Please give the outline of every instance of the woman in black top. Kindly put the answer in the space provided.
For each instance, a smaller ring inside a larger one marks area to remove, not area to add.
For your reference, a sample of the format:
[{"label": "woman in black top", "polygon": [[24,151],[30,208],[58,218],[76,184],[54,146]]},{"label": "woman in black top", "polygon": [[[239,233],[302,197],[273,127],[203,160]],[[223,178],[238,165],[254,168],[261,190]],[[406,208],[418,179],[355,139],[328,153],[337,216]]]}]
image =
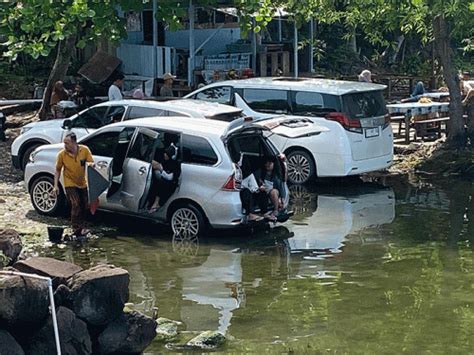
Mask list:
[{"label": "woman in black top", "polygon": [[155,213],[160,207],[164,205],[174,192],[176,190],[181,172],[180,162],[176,161],[177,148],[173,146],[169,146],[165,151],[163,155],[163,162],[161,163],[154,160],[152,162],[153,173],[152,184],[150,191],[149,202],[152,203],[149,210],[149,213]]}]

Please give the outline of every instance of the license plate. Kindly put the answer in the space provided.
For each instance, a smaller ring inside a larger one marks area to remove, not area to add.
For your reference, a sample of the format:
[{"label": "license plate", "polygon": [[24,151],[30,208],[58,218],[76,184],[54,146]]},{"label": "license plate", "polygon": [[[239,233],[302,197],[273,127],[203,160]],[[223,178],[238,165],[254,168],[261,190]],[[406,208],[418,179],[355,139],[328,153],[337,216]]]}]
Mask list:
[{"label": "license plate", "polygon": [[379,128],[377,127],[375,128],[369,128],[365,129],[365,137],[367,138],[379,136]]}]

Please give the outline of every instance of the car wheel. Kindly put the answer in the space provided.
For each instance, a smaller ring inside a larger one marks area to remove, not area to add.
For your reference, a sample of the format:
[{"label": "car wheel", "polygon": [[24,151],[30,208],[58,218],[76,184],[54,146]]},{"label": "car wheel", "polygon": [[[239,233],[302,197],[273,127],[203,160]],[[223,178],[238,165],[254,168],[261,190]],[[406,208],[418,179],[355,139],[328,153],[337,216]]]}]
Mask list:
[{"label": "car wheel", "polygon": [[30,155],[34,150],[40,146],[40,144],[36,144],[31,146],[26,149],[22,156],[21,163],[21,170],[24,171],[27,164],[28,164]]},{"label": "car wheel", "polygon": [[198,208],[191,204],[185,204],[179,206],[175,208],[171,216],[171,226],[172,230],[175,235],[184,235],[189,237],[202,235],[204,231],[206,226],[204,217],[202,212]]},{"label": "car wheel", "polygon": [[37,212],[44,215],[53,216],[58,215],[65,205],[65,197],[61,190],[58,195],[53,194],[54,182],[52,177],[47,176],[43,176],[38,178],[33,182],[31,186],[30,193],[31,199],[33,206]]},{"label": "car wheel", "polygon": [[288,178],[289,182],[293,184],[303,184],[309,181],[315,174],[315,165],[313,160],[311,156],[307,152],[300,150],[294,150],[287,154]]}]

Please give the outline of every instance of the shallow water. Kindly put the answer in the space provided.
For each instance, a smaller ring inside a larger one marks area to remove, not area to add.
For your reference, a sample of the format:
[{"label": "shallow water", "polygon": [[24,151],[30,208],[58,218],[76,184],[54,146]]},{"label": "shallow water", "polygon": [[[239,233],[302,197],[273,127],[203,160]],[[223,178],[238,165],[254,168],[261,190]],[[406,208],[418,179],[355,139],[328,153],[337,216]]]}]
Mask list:
[{"label": "shallow water", "polygon": [[[474,264],[473,244],[474,232],[474,189],[472,183],[453,181],[441,184],[424,181],[418,182],[415,187],[407,181],[387,181],[383,184],[338,180],[323,183],[311,188],[292,188],[292,204],[295,214],[287,224],[267,230],[241,233],[219,232],[201,240],[172,237],[164,230],[132,220],[123,221],[118,235],[104,237],[53,252],[85,267],[106,262],[123,267],[131,273],[131,302],[135,303],[135,308],[150,315],[155,307],[159,307],[159,315],[183,322],[184,335],[178,341],[185,341],[197,332],[210,329],[223,331],[231,339],[223,351],[244,352],[268,351],[272,352],[405,353],[470,353],[474,347]],[[167,351],[163,344],[154,342],[147,351]]]}]

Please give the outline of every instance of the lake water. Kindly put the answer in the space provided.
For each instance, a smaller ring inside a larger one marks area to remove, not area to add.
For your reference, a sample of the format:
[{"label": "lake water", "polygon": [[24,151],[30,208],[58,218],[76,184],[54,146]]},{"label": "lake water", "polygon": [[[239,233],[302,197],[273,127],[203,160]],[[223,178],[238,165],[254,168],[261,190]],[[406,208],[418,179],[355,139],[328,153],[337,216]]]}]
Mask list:
[{"label": "lake water", "polygon": [[[161,316],[181,321],[184,333],[178,341],[184,341],[202,330],[221,330],[231,339],[223,351],[239,352],[384,353],[472,353],[474,346],[474,183],[453,181],[437,183],[421,180],[413,182],[405,179],[372,183],[338,180],[319,183],[313,188],[292,187],[292,203],[295,214],[287,224],[273,228],[242,233],[217,232],[207,238],[195,239],[172,237],[164,229],[129,219],[121,222],[119,230],[82,245],[77,244],[55,252],[64,259],[87,267],[100,263],[109,263],[128,269],[131,279],[131,299],[136,309],[150,315],[156,306]],[[163,344],[154,342],[147,351],[153,352],[170,351]],[[105,223],[115,224],[113,217],[107,217]]]}]

